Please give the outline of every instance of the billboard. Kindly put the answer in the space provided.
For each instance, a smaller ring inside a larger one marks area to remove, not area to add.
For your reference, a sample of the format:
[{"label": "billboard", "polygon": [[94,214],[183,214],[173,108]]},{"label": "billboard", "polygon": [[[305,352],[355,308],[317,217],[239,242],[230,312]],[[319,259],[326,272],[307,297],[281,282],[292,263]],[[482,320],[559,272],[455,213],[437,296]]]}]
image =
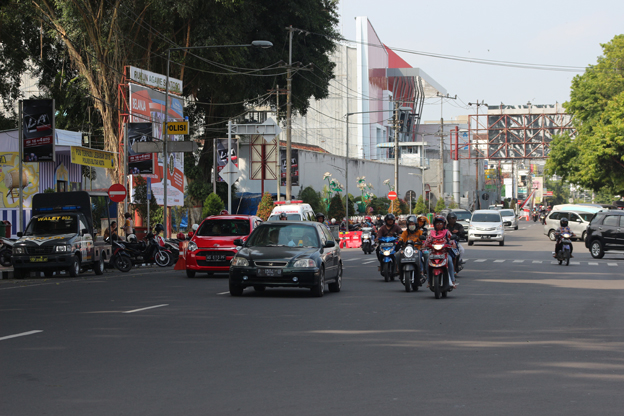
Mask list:
[{"label": "billboard", "polygon": [[54,99],[48,99],[44,100],[22,100],[23,158],[23,162],[34,162],[55,161],[54,142],[54,125],[55,103]]},{"label": "billboard", "polygon": [[[152,138],[159,141],[164,140],[163,125],[165,118],[165,93],[143,86],[129,83],[130,95],[130,123],[152,123]],[[148,176],[152,178],[152,191],[159,205],[164,205],[164,181],[166,175],[167,185],[168,206],[183,206],[184,200],[184,153],[168,153],[168,169],[165,176],[163,156],[159,152],[153,161],[153,174]],[[168,121],[184,121],[183,110],[183,101],[181,97],[169,95]],[[169,135],[169,140],[176,141],[184,141],[184,135]],[[130,202],[134,202],[134,193],[132,189]]]},{"label": "billboard", "polygon": [[[19,189],[20,185],[19,178],[19,152],[7,152],[5,153],[0,153],[0,208],[15,208],[19,207]],[[22,174],[22,189],[25,208],[31,208],[32,196],[39,192],[39,163],[24,163]]]},{"label": "billboard", "polygon": [[[291,149],[291,186],[299,186],[299,180],[298,157],[298,149]],[[281,181],[281,185],[284,186],[286,185],[286,149],[280,148],[280,163]]]},{"label": "billboard", "polygon": [[149,122],[142,122],[140,123],[128,123],[127,131],[128,137],[128,164],[129,174],[138,174],[145,175],[154,173],[153,164],[153,153],[137,153],[132,150],[132,145],[136,142],[152,142],[153,123]]},{"label": "billboard", "polygon": [[[223,168],[227,165],[228,159],[227,151],[228,147],[228,139],[216,139],[216,145],[217,179],[218,182],[224,182],[224,180],[219,174]],[[231,160],[234,165],[239,168],[238,155],[238,140],[232,139],[231,154]]]}]

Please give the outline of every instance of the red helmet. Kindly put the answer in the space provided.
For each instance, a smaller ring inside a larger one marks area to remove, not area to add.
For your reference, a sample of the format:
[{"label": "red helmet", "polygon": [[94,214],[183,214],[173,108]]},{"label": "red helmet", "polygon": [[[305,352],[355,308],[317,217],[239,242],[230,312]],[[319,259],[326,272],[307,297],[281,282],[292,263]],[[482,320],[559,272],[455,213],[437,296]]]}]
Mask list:
[{"label": "red helmet", "polygon": [[366,216],[365,219],[366,220],[372,222],[372,218],[370,216]]},{"label": "red helmet", "polygon": [[182,240],[184,240],[186,238],[184,234],[184,233],[181,232],[177,234],[177,239]]}]

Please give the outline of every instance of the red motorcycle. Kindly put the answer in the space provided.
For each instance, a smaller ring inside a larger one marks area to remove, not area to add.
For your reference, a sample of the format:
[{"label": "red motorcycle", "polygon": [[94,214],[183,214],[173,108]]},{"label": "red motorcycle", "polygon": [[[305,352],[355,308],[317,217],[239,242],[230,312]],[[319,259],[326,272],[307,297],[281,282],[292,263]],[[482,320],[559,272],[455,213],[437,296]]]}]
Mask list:
[{"label": "red motorcycle", "polygon": [[[453,286],[451,282],[448,266],[448,262],[452,260],[448,254],[448,251],[454,247],[448,243],[444,237],[443,239],[434,239],[431,245],[431,249],[429,257],[429,266],[428,277],[430,290],[435,293],[435,298],[438,299],[441,297],[446,299],[448,292],[453,291]],[[456,240],[458,236],[454,235],[450,238]]]}]

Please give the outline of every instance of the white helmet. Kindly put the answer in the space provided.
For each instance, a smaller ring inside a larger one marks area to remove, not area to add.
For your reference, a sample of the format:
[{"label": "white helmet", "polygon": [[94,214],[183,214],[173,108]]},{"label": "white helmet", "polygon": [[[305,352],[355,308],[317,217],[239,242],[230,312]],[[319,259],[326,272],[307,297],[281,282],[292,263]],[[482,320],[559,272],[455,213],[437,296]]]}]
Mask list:
[{"label": "white helmet", "polygon": [[336,219],[334,218],[332,218],[331,221],[332,224],[335,224],[336,223]]},{"label": "white helmet", "polygon": [[126,238],[127,241],[129,242],[136,243],[138,241],[136,235],[134,234],[129,234]]},{"label": "white helmet", "polygon": [[197,224],[193,224],[192,227],[193,232],[196,232],[199,227],[199,225]]}]

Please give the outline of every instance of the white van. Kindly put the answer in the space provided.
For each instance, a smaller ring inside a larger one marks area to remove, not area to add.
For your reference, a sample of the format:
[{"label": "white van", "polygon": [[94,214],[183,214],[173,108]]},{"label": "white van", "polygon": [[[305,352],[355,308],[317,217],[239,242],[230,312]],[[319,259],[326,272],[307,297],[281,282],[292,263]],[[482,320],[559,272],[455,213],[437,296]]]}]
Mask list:
[{"label": "white van", "polygon": [[294,200],[289,202],[281,201],[274,202],[275,206],[272,211],[267,221],[278,221],[280,213],[286,213],[288,220],[297,221],[315,221],[315,213],[310,205],[299,200]]}]

